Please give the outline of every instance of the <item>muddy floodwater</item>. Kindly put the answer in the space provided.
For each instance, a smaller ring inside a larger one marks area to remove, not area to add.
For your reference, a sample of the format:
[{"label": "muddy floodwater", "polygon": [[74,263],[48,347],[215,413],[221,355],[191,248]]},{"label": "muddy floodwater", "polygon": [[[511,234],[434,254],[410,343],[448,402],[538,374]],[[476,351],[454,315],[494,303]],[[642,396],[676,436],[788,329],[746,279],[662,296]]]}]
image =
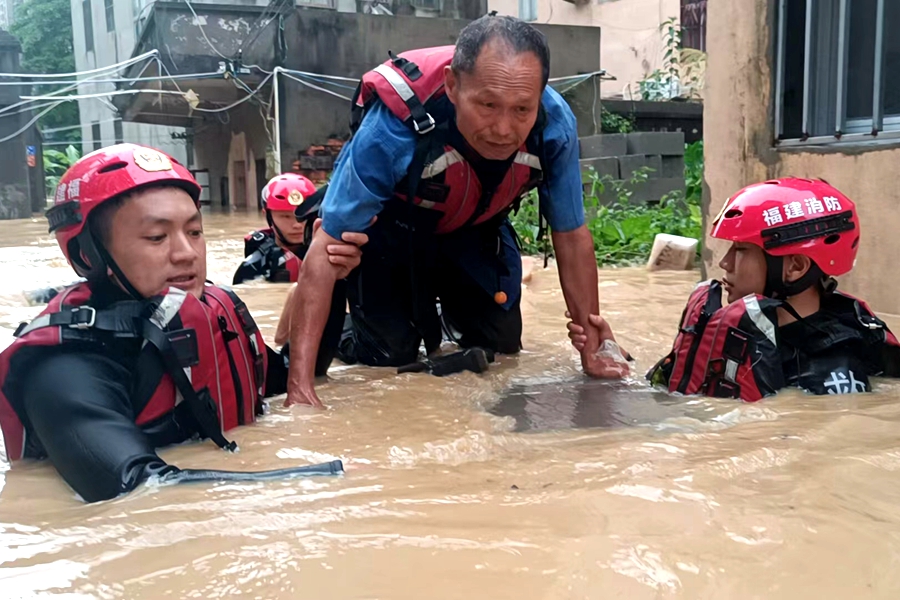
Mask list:
[{"label": "muddy floodwater", "polygon": [[[616,383],[584,381],[565,333],[564,304],[555,269],[536,271],[523,296],[525,350],[516,358],[502,358],[485,377],[465,374],[443,379],[421,374],[397,376],[391,369],[335,366],[319,394],[329,409],[283,408],[278,397],[262,422],[232,432],[242,451],[230,456],[208,442],[162,450],[163,458],[182,467],[260,470],[342,458],[348,470],[344,477],[237,485],[145,486],[125,497],[92,505],[82,504],[46,463],[0,464],[0,598],[383,598],[387,599],[752,598],[899,598],[900,590],[900,386],[880,380],[875,394],[824,399],[790,393],[755,404],[695,398],[673,398],[648,389],[640,377],[669,346],[685,299],[699,275],[695,272],[650,274],[639,268],[601,271],[601,305],[622,343],[637,359],[636,378]],[[71,281],[73,276],[41,220],[0,223],[0,348],[8,344],[15,326],[41,309],[26,304],[22,291]],[[241,255],[243,234],[264,222],[254,214],[206,216],[210,279],[228,283]],[[238,287],[270,342],[286,289],[285,285],[255,284]]]}]

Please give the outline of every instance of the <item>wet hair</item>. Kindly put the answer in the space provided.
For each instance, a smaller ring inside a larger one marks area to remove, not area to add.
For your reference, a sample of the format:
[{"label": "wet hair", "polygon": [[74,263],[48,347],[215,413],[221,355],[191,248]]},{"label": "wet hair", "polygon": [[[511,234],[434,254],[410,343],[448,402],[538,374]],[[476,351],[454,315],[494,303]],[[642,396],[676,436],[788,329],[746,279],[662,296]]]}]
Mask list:
[{"label": "wet hair", "polygon": [[471,74],[474,70],[477,58],[486,44],[495,39],[500,39],[516,54],[528,52],[534,53],[542,64],[542,87],[546,86],[549,78],[550,62],[550,52],[545,35],[522,20],[508,16],[499,16],[489,14],[481,17],[464,27],[460,32],[451,64],[451,68],[457,73]]}]

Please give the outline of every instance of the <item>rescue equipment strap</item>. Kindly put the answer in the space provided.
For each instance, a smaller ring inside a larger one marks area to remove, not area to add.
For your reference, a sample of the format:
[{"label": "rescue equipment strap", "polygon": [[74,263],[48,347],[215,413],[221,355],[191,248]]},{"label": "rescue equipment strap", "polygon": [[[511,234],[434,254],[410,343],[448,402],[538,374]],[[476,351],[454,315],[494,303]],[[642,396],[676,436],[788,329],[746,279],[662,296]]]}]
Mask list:
[{"label": "rescue equipment strap", "polygon": [[215,402],[207,388],[196,392],[181,366],[171,342],[165,332],[149,321],[143,321],[142,337],[156,347],[167,369],[183,399],[187,404],[198,425],[200,433],[214,442],[221,448],[233,452],[237,449],[236,443],[225,438],[222,432]]}]

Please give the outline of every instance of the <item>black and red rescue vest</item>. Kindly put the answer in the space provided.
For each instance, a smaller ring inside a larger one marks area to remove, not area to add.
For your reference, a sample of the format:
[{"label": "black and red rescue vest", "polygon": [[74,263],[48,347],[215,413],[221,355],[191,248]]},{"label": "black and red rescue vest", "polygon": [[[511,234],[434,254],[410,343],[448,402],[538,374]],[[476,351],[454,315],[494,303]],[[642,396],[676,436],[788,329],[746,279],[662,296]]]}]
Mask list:
[{"label": "black and red rescue vest", "polygon": [[[58,295],[36,319],[18,329],[15,341],[0,354],[0,421],[8,459],[12,461],[23,457],[26,446],[26,432],[20,398],[7,397],[7,381],[13,356],[26,347],[56,346],[76,341],[101,343],[110,336],[139,338],[145,341],[139,358],[133,395],[146,396],[132,399],[137,415],[135,422],[139,425],[151,423],[179,408],[192,415],[202,437],[208,437],[224,448],[232,450],[237,446],[225,439],[223,433],[241,424],[250,423],[262,412],[266,367],[266,351],[263,339],[245,304],[231,290],[207,284],[202,300],[175,287],[147,301],[122,301],[100,310],[91,307],[91,291],[87,284],[81,283],[68,288]],[[156,365],[163,364],[148,388],[141,379],[153,370],[140,360],[146,354]]]},{"label": "black and red rescue vest", "polygon": [[[785,304],[781,301],[758,295],[750,295],[723,307],[721,283],[715,280],[700,283],[690,297],[682,316],[672,351],[651,369],[646,377],[654,384],[666,386],[669,391],[688,395],[699,394],[713,397],[738,398],[752,402],[777,393],[780,389],[796,383],[786,381],[780,342],[777,310]],[[841,331],[858,331],[868,345],[886,344],[897,348],[900,344],[883,322],[879,320],[864,302],[842,292],[832,292],[828,303],[833,307],[840,307],[842,319],[832,324],[834,340],[842,339]]]},{"label": "black and red rescue vest", "polygon": [[244,260],[238,268],[232,281],[234,285],[262,277],[271,282],[278,283],[292,283],[297,281],[302,260],[295,253],[280,247],[276,242],[275,233],[271,227],[249,233],[244,240]]},{"label": "black and red rescue vest", "polygon": [[495,189],[484,189],[475,172],[460,150],[447,143],[445,137],[448,122],[453,119],[454,110],[444,91],[444,70],[452,61],[454,45],[413,50],[402,53],[364,74],[355,95],[350,131],[356,132],[368,108],[378,99],[398,118],[418,134],[417,146],[406,178],[394,193],[397,197],[405,200],[412,188],[416,206],[438,212],[435,233],[447,233],[468,225],[480,224],[511,210],[528,191],[537,187],[546,176],[542,158],[543,107],[529,139],[512,159],[511,166]]}]

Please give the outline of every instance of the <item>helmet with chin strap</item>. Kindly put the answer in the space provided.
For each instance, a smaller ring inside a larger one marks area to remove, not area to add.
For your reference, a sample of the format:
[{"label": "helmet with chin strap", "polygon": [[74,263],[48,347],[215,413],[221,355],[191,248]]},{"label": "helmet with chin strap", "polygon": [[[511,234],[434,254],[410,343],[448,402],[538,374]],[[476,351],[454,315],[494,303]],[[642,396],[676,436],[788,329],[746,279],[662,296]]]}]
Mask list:
[{"label": "helmet with chin strap", "polygon": [[[317,190],[314,184],[305,176],[294,173],[284,173],[273,178],[265,185],[261,193],[262,205],[266,212],[267,223],[274,231],[280,244],[302,259],[308,246],[308,240],[311,240],[313,224],[320,208],[325,189]],[[274,222],[271,211],[293,211],[298,222],[305,222],[304,241],[298,244],[290,243],[285,237]]]},{"label": "helmet with chin strap", "polygon": [[107,276],[107,268],[112,270],[130,294],[140,297],[121,272],[88,224],[90,214],[104,203],[148,187],[171,185],[181,188],[187,192],[198,207],[201,188],[190,172],[172,157],[155,149],[134,144],[119,144],[92,152],[79,160],[62,176],[56,190],[53,206],[47,212],[50,233],[54,234],[67,261],[79,275],[93,282]]},{"label": "helmet with chin strap", "polygon": [[[712,225],[711,236],[718,239],[755,244],[764,250],[767,264],[766,288],[764,295],[775,298],[784,298],[798,294],[818,282],[827,282],[827,289],[834,289],[831,277],[848,273],[854,266],[860,240],[860,225],[854,202],[825,181],[796,178],[784,178],[747,186],[728,199]],[[783,258],[790,255],[805,255],[814,263],[804,276],[793,282],[783,281]]]}]

